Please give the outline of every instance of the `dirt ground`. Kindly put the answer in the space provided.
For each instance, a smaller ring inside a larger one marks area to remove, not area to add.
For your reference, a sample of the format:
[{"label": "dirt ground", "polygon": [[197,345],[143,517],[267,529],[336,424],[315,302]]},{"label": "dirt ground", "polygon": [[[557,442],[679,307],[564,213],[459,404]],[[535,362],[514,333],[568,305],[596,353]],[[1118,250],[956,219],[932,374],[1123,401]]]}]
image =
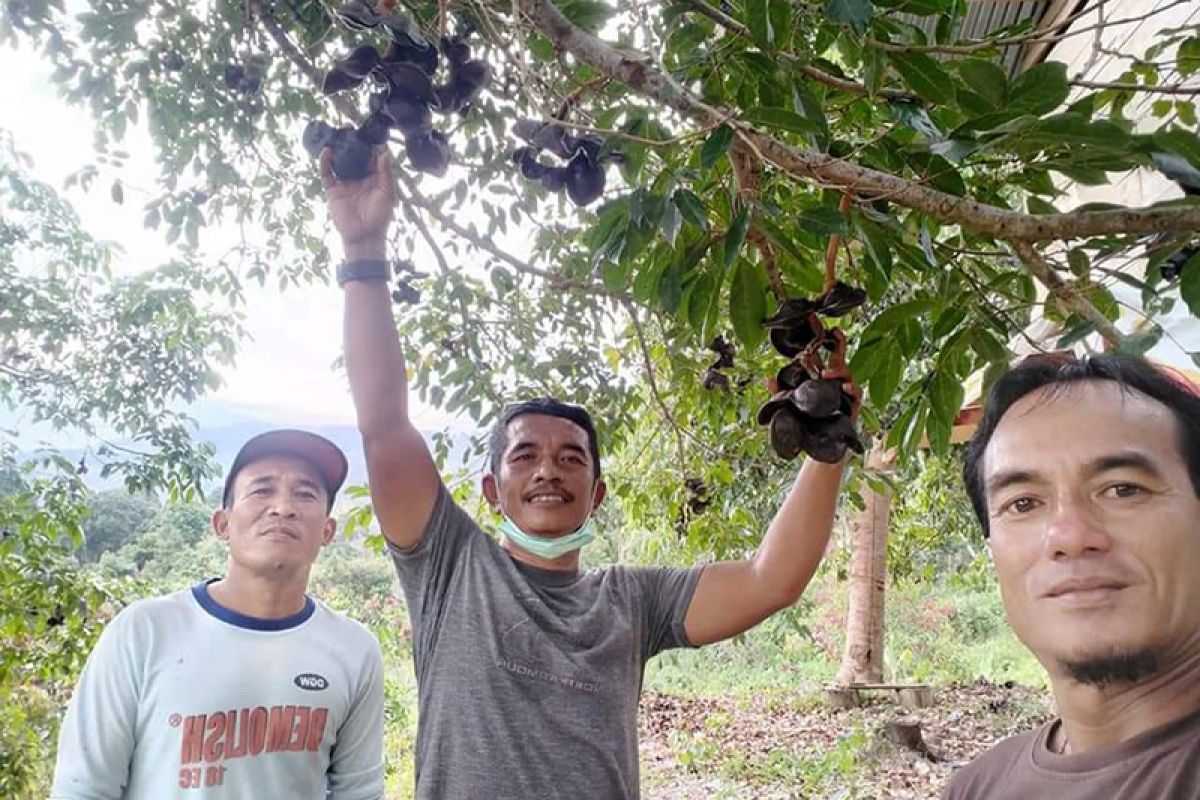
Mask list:
[{"label": "dirt ground", "polygon": [[[641,710],[642,774],[643,796],[657,800],[686,800],[828,798],[836,800],[937,798],[952,772],[1002,738],[1029,729],[1052,716],[1050,697],[1044,692],[1023,687],[980,683],[936,689],[933,707],[909,711],[887,697],[871,698],[863,707],[847,710],[828,709],[818,697],[729,699],[723,698],[686,698],[650,693],[643,696]],[[883,734],[886,723],[897,718],[918,723],[929,757],[890,742]]]}]

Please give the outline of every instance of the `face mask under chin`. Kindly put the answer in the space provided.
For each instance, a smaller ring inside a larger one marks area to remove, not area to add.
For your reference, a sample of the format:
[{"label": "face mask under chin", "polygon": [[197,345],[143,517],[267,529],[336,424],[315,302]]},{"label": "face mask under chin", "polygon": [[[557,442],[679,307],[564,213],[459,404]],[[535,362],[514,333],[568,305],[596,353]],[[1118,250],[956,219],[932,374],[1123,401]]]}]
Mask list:
[{"label": "face mask under chin", "polygon": [[595,538],[594,521],[590,516],[581,527],[566,535],[553,538],[538,536],[527,533],[519,527],[505,514],[498,528],[499,533],[514,545],[531,554],[545,559],[552,560],[583,547]]}]

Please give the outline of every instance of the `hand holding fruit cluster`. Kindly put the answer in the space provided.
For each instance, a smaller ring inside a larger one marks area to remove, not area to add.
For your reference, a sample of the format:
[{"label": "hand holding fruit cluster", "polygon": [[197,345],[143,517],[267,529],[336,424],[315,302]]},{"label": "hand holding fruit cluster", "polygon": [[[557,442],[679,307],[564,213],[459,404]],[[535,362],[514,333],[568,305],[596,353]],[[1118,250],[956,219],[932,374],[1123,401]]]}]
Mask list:
[{"label": "hand holding fruit cluster", "polygon": [[369,115],[357,130],[337,129],[317,119],[310,122],[304,132],[303,145],[314,158],[326,145],[332,149],[334,174],[341,180],[360,180],[368,174],[372,148],[386,143],[390,129],[398,129],[404,137],[408,159],[415,169],[441,177],[449,167],[451,152],[446,134],[433,128],[432,111],[443,114],[464,113],[487,86],[492,70],[483,60],[472,59],[466,40],[473,30],[469,25],[457,34],[440,38],[440,49],[448,64],[448,82],[436,86],[433,82],[440,61],[439,51],[407,16],[392,12],[381,14],[363,0],[352,0],[338,9],[338,18],[354,29],[382,28],[389,37],[389,48],[382,54],[372,45],[362,45],[337,62],[324,79],[322,89],[328,94],[356,88],[370,77],[382,88],[369,97]]},{"label": "hand holding fruit cluster", "polygon": [[[798,298],[784,302],[776,314],[763,322],[770,330],[770,339],[776,350],[791,359],[768,384],[774,395],[758,412],[759,425],[769,425],[772,449],[782,458],[791,459],[803,451],[818,461],[835,464],[844,457],[848,449],[861,454],[865,450],[854,426],[860,392],[851,382],[845,360],[846,340],[841,330],[825,328],[818,315],[841,316],[865,302],[865,291],[838,282],[827,292],[814,300]],[[820,350],[831,352],[827,364],[821,363]]]}]

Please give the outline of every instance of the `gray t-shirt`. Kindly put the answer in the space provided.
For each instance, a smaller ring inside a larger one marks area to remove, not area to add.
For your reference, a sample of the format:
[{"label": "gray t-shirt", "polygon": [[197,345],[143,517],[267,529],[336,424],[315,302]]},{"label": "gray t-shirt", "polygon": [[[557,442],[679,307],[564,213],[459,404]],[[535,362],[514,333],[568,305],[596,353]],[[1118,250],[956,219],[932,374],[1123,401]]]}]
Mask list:
[{"label": "gray t-shirt", "polygon": [[1110,747],[1085,753],[1060,755],[1050,752],[1047,742],[1060,722],[1056,719],[1032,731],[1004,740],[954,775],[943,796],[943,800],[1029,800],[1034,797],[1060,800],[1200,800],[1200,712],[1180,719]]},{"label": "gray t-shirt", "polygon": [[415,762],[417,800],[550,800],[554,798],[622,799],[639,797],[637,714],[644,664],[662,649],[690,646],[682,625],[702,569],[624,568],[568,573],[541,570],[517,562],[456,505],[443,486],[420,544],[410,550],[392,549],[392,556],[405,594],[411,619],[419,714]]}]

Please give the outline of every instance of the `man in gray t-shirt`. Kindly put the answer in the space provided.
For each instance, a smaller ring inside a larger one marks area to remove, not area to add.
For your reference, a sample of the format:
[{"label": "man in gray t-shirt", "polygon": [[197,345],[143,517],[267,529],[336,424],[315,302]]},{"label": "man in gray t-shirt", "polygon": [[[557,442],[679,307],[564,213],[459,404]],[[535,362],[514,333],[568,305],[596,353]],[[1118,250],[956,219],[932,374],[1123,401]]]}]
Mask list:
[{"label": "man in gray t-shirt", "polygon": [[[644,665],[655,654],[670,647],[697,646],[734,636],[796,601],[815,571],[831,532],[843,465],[807,461],[753,558],[690,569],[636,569],[617,567],[586,573],[579,570],[579,551],[592,537],[592,517],[606,495],[595,430],[587,411],[546,398],[506,407],[492,432],[489,469],[481,488],[500,520],[497,543],[452,502],[422,437],[409,419],[405,362],[394,323],[387,286],[386,240],[396,193],[389,155],[381,150],[365,180],[346,182],[334,178],[327,150],[320,163],[332,218],[342,238],[346,260],[337,273],[345,292],[345,357],[367,462],[373,507],[400,576],[412,620],[420,712],[416,758],[416,796],[421,800],[539,800],[559,797],[638,798],[639,792],[636,715]],[[825,377],[850,381],[845,368],[826,372]]]}]

